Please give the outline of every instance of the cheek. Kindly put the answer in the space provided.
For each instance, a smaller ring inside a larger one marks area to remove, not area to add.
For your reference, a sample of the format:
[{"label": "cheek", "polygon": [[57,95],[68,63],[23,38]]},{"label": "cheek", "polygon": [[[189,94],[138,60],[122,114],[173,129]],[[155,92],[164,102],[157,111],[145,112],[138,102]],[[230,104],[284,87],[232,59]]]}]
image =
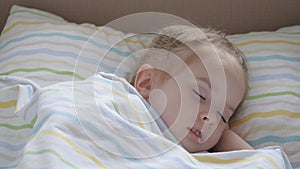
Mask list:
[{"label": "cheek", "polygon": [[[153,100],[152,102],[150,98],[151,105],[156,111],[160,111],[161,118],[166,122],[168,126],[173,124],[175,121],[179,113],[181,104],[181,92],[178,86],[174,80],[172,79],[167,79],[163,84],[163,85],[158,86],[158,87],[153,94],[157,96],[153,97],[152,96]],[[161,94],[156,94],[154,93],[159,93],[157,91]]]},{"label": "cheek", "polygon": [[181,125],[185,124],[186,125],[182,127],[192,126],[193,124],[196,120],[198,114],[198,110],[197,103],[193,100],[198,100],[191,96],[192,92],[187,90],[187,89],[182,88],[179,90],[180,89],[174,90],[169,90],[169,92],[166,92],[167,103],[165,109],[165,110],[161,117],[167,124],[168,122],[168,126],[173,125]]},{"label": "cheek", "polygon": [[162,115],[164,113],[167,106],[167,100],[168,100],[167,96],[163,90],[159,89],[155,89],[151,91],[149,95],[149,103],[159,115]]},{"label": "cheek", "polygon": [[164,111],[161,115],[161,117],[166,123],[169,127],[175,123],[177,119],[180,112],[181,106],[180,95],[179,95],[174,94],[177,92],[173,92],[171,95],[168,93],[166,93],[166,105]]},{"label": "cheek", "polygon": [[180,94],[177,92],[180,90],[172,90],[171,85],[170,87],[166,86],[159,86],[159,88],[153,89],[150,94],[149,97],[148,101],[149,103],[162,119],[169,127],[175,122],[177,117],[179,113],[181,103],[180,100]]},{"label": "cheek", "polygon": [[217,129],[215,130],[213,134],[208,140],[208,142],[210,142],[211,147],[209,148],[211,148],[216,145],[219,141],[226,127],[223,125],[219,125]]}]

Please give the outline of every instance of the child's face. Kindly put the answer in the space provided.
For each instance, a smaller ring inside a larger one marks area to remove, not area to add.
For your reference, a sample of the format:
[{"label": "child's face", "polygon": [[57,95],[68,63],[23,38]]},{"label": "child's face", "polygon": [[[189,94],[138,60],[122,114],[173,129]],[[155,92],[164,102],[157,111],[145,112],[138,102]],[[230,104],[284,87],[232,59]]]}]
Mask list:
[{"label": "child's face", "polygon": [[[227,122],[228,122],[234,111],[241,101],[245,93],[245,76],[244,71],[238,63],[232,56],[228,57],[224,53],[220,52],[223,64],[224,64],[224,72],[226,76],[222,79],[220,74],[213,72],[222,65],[217,62],[210,62],[210,69],[206,70],[200,59],[192,59],[193,61],[188,64],[188,68],[184,68],[171,77],[164,79],[161,83],[154,79],[153,78],[151,91],[148,97],[144,97],[158,113],[160,113],[161,117],[175,136],[182,146],[190,152],[197,152],[211,149],[219,140],[223,132],[228,126]],[[226,94],[221,95],[222,91],[226,91]],[[213,80],[213,86],[211,83]]]}]

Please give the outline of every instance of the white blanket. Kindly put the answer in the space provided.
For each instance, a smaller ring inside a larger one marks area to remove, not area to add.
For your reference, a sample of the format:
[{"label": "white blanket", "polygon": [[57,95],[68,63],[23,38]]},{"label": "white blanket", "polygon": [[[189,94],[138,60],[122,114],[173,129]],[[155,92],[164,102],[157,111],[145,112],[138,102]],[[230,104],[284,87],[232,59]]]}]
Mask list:
[{"label": "white blanket", "polygon": [[177,144],[175,139],[158,116],[133,88],[124,80],[108,74],[100,73],[83,81],[65,82],[42,88],[30,81],[19,77],[4,76],[0,78],[0,169],[9,168],[82,168],[159,168],[236,168],[249,168],[288,169],[292,168],[284,152],[278,147],[269,147],[264,149],[236,151],[220,153],[204,153],[190,154]]}]

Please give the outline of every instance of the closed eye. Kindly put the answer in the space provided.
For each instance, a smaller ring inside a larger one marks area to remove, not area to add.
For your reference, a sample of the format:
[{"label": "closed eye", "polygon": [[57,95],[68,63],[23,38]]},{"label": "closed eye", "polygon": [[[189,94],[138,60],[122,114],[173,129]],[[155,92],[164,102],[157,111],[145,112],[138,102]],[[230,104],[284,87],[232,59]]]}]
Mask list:
[{"label": "closed eye", "polygon": [[193,92],[203,100],[205,101],[207,99],[199,93],[194,89],[193,88]]},{"label": "closed eye", "polygon": [[218,111],[217,112],[221,117],[223,122],[227,124],[228,124],[228,121],[226,121],[223,115]]}]

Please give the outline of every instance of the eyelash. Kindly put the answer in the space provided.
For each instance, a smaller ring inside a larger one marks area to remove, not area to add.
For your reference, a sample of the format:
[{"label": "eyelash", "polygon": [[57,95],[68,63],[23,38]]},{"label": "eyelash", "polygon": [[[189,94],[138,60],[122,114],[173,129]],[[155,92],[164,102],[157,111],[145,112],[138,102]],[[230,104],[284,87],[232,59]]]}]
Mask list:
[{"label": "eyelash", "polygon": [[217,112],[221,117],[223,122],[227,124],[228,124],[228,123],[225,119],[223,115],[218,111]]},{"label": "eyelash", "polygon": [[199,93],[194,89],[193,88],[193,92],[203,100],[205,101],[207,99]]}]

